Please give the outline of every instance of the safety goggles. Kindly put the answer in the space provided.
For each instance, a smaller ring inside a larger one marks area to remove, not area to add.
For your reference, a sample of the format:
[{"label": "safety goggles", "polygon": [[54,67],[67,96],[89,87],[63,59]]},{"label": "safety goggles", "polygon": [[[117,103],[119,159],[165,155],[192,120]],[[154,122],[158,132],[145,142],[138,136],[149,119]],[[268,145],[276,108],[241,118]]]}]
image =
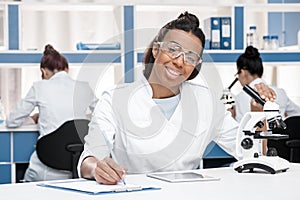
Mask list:
[{"label": "safety goggles", "polygon": [[183,55],[185,63],[191,65],[195,67],[202,62],[202,58],[196,53],[190,50],[187,50],[177,43],[173,42],[157,42],[157,45],[158,43],[160,49],[163,50],[166,55],[173,59],[177,58],[181,55]]}]

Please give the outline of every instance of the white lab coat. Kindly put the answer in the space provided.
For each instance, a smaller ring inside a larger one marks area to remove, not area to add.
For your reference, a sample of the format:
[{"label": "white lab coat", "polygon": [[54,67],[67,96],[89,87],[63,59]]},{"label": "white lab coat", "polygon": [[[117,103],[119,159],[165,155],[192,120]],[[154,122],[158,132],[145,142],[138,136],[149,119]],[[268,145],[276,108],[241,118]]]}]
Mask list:
[{"label": "white lab coat", "polygon": [[228,112],[226,115],[225,108],[219,99],[213,97],[208,88],[200,85],[188,82],[183,83],[180,89],[181,94],[181,98],[178,105],[171,118],[168,121],[165,116],[152,99],[152,90],[147,80],[143,76],[142,79],[130,84],[124,84],[104,93],[101,99],[96,106],[89,128],[89,132],[85,139],[85,147],[78,164],[78,170],[80,173],[80,166],[84,158],[91,155],[101,159],[109,155],[109,149],[105,142],[109,141],[112,145],[116,161],[122,166],[128,167],[128,173],[144,173],[156,171],[195,169],[199,166],[200,160],[208,143],[214,139],[225,150],[229,153],[235,156],[235,143],[236,133],[238,125]]},{"label": "white lab coat", "polygon": [[[280,113],[284,119],[285,114],[286,112],[288,116],[296,115],[300,115],[300,107],[290,100],[286,93],[283,89],[275,87],[276,86],[268,86],[271,88],[275,91],[276,95],[276,99],[275,102],[279,105],[279,109]],[[240,122],[243,116],[248,112],[250,112],[251,108],[251,99],[252,99],[246,92],[242,91],[235,97],[236,107],[236,119],[239,123]],[[257,78],[250,83],[249,86],[253,88],[255,84],[261,83],[261,82],[267,85],[267,84],[263,79],[259,78]]]},{"label": "white lab coat", "polygon": [[[20,127],[36,106],[39,111],[38,127],[40,135],[39,138],[55,130],[66,121],[73,119],[86,119],[89,112],[93,110],[97,101],[92,90],[86,82],[83,82],[72,80],[64,70],[55,74],[48,80],[43,80],[35,82],[25,97],[18,103],[16,108],[9,113],[6,119],[6,123],[7,127]],[[56,179],[69,178],[72,176],[69,172],[52,169],[41,163],[34,151],[30,159],[29,167],[26,172],[25,177],[25,181],[35,181]]]}]

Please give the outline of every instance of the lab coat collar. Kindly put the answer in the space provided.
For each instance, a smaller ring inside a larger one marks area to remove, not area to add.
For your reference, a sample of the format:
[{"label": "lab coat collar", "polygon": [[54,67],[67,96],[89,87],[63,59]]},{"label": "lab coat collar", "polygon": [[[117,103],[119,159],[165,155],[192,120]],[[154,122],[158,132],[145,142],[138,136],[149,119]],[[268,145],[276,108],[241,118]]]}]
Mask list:
[{"label": "lab coat collar", "polygon": [[[201,116],[199,112],[198,114],[198,109],[194,109],[198,107],[197,97],[193,90],[193,88],[190,83],[186,82],[183,82],[180,87],[179,89],[180,89],[181,98],[179,103],[170,119],[171,120],[167,120],[161,111],[159,110],[156,111],[157,117],[159,117],[162,121],[164,118],[165,123],[169,124],[169,125],[177,127],[179,125],[177,124],[182,124],[182,129],[193,135],[196,135],[200,133],[196,130],[197,125],[196,127],[195,125],[199,123],[198,118]],[[153,93],[152,89],[147,79],[143,76],[141,76],[140,80],[136,82],[135,82],[133,87],[139,90],[146,91],[145,93],[141,92],[150,96],[144,99],[144,101],[149,103],[153,106],[157,106],[156,105],[154,101],[149,101],[149,99],[152,99]],[[201,133],[204,131],[202,129]]]},{"label": "lab coat collar", "polygon": [[263,83],[267,85],[267,84],[264,80],[260,78],[256,78],[256,79],[252,81],[249,85],[250,87],[254,88],[254,85],[259,83]]},{"label": "lab coat collar", "polygon": [[[145,77],[146,76],[142,75],[139,81],[141,81],[144,86],[146,86],[147,92],[151,97],[152,99],[153,95],[153,92],[149,82],[148,81]],[[181,94],[182,92],[182,85],[187,83],[183,82],[180,86],[179,88],[180,92]]]},{"label": "lab coat collar", "polygon": [[52,77],[51,76],[49,80],[61,77],[69,76],[68,75],[66,71],[58,71],[60,72],[56,72]]},{"label": "lab coat collar", "polygon": [[146,87],[147,93],[152,99],[153,93],[152,89],[150,85],[150,84],[144,75],[143,74],[139,77],[141,77],[139,81]]}]

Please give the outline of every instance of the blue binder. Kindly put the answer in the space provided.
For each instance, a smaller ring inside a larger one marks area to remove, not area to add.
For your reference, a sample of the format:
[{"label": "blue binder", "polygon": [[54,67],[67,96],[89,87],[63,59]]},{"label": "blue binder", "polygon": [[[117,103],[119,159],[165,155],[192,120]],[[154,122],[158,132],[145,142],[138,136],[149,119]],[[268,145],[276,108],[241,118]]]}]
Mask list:
[{"label": "blue binder", "polygon": [[84,43],[80,42],[76,44],[77,51],[78,50],[119,50],[120,48],[120,43],[98,43],[100,44],[96,43]]},{"label": "blue binder", "polygon": [[220,18],[218,17],[212,17],[205,20],[204,21],[204,31],[208,40],[210,41],[210,49],[220,49],[220,41],[221,43],[220,36],[220,27],[221,29],[220,22]]},{"label": "blue binder", "polygon": [[231,49],[231,18],[229,17],[222,17],[220,18],[221,30],[221,49]]}]

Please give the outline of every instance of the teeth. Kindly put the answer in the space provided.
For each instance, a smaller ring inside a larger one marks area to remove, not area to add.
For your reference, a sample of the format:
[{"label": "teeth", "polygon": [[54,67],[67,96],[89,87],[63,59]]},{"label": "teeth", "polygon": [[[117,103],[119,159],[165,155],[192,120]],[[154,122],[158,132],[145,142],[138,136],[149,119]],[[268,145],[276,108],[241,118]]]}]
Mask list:
[{"label": "teeth", "polygon": [[169,72],[170,73],[173,75],[177,76],[182,75],[180,73],[171,69],[167,67],[167,69]]}]

